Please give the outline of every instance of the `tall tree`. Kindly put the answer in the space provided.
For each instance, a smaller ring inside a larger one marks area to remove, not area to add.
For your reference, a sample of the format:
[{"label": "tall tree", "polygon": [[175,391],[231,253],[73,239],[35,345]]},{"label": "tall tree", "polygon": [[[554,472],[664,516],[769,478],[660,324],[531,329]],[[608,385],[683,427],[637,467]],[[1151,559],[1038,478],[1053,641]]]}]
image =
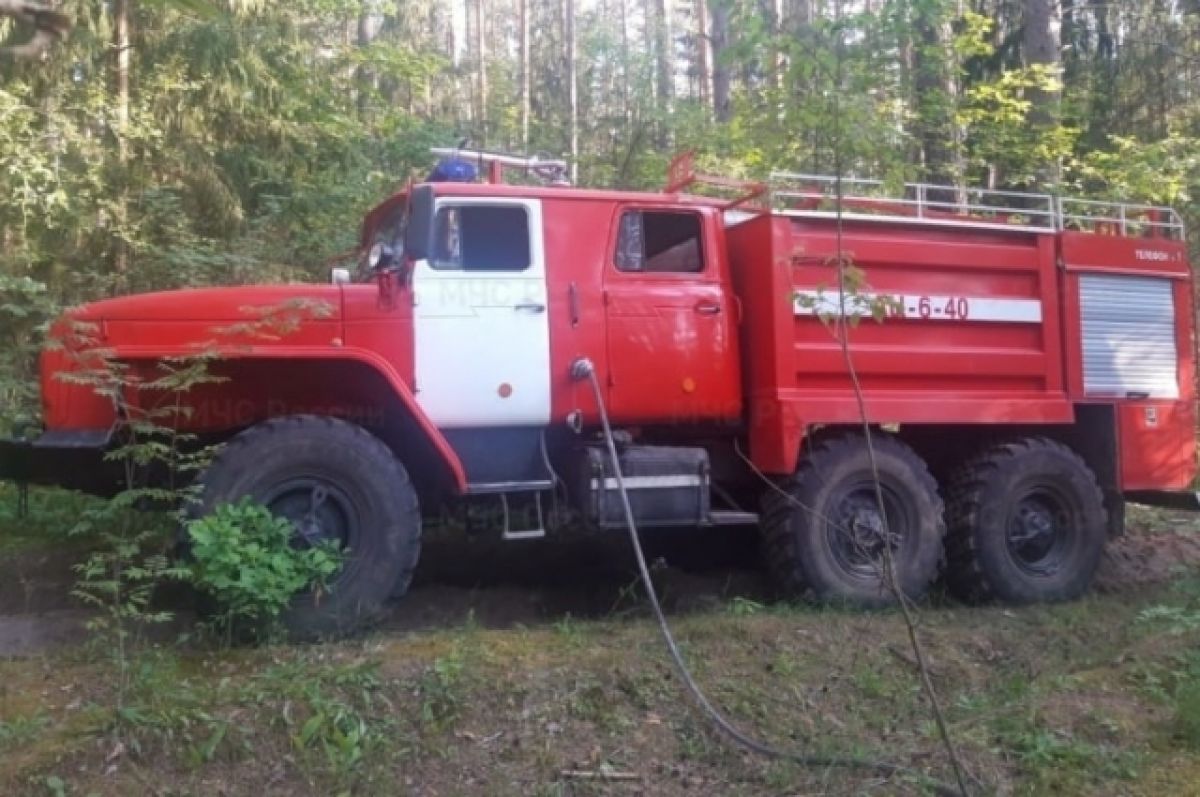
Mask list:
[{"label": "tall tree", "polygon": [[[671,13],[673,6],[672,0],[652,0],[653,5],[655,38],[654,57],[656,80],[656,98],[660,115],[669,115],[672,111],[674,92],[674,42],[671,27]],[[660,143],[666,143],[665,125],[660,136]]]},{"label": "tall tree", "polygon": [[[1022,52],[1026,66],[1045,70],[1046,76],[1057,80],[1060,63],[1060,24],[1054,0],[1024,0],[1022,19]],[[1030,88],[1028,96],[1030,104],[1029,120],[1035,132],[1045,132],[1057,124],[1059,117],[1059,91],[1042,82]],[[1044,168],[1039,176],[1044,181],[1055,181],[1059,170],[1055,165]]]},{"label": "tall tree", "polygon": [[474,26],[477,66],[477,107],[476,120],[482,145],[486,146],[488,142],[488,111],[489,93],[487,59],[487,40],[485,32],[485,22],[487,18],[485,10],[485,0],[476,0]]},{"label": "tall tree", "polygon": [[568,98],[570,165],[572,183],[578,181],[579,143],[579,117],[577,49],[577,39],[574,0],[563,0],[566,49],[566,70],[568,85]]},{"label": "tall tree", "polygon": [[[130,82],[132,49],[130,0],[114,0],[112,8],[112,42],[114,58],[114,101],[115,133],[117,144],[117,159],[120,166],[122,184],[128,177],[125,173],[129,159],[129,149],[128,144],[131,98]],[[114,243],[113,269],[120,274],[126,272],[129,264],[129,247],[126,239],[128,219],[128,196],[123,185],[116,198],[114,211],[117,233]]]},{"label": "tall tree", "polygon": [[913,3],[912,32],[913,42],[913,87],[915,92],[916,120],[916,137],[920,150],[919,161],[926,181],[952,185],[962,179],[956,157],[956,129],[954,118],[956,85],[953,59],[950,46],[950,21],[944,0],[917,0]]},{"label": "tall tree", "polygon": [[694,41],[695,77],[696,95],[702,107],[709,108],[713,80],[712,67],[712,45],[709,28],[709,0],[695,0],[693,9],[694,23]]},{"label": "tall tree", "polygon": [[722,123],[730,121],[732,111],[730,94],[731,86],[731,73],[727,51],[730,44],[730,30],[731,8],[728,0],[708,0],[711,14],[710,36],[712,68],[712,98],[714,115],[717,121]]},{"label": "tall tree", "polygon": [[530,140],[530,109],[531,105],[530,90],[531,83],[530,76],[531,63],[530,58],[530,15],[529,0],[518,0],[519,28],[520,119],[522,152],[528,152]]}]

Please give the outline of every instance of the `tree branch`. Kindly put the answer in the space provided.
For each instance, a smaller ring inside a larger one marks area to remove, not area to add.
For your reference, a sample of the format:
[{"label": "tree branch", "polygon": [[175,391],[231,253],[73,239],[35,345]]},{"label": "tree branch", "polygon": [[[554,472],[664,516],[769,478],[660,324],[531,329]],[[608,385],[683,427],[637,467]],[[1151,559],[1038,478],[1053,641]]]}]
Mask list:
[{"label": "tree branch", "polygon": [[30,59],[39,56],[57,41],[64,38],[72,26],[72,21],[65,15],[43,5],[29,0],[0,0],[0,17],[9,17],[34,27],[34,34],[28,41],[22,44],[0,48],[0,54],[20,59]]}]

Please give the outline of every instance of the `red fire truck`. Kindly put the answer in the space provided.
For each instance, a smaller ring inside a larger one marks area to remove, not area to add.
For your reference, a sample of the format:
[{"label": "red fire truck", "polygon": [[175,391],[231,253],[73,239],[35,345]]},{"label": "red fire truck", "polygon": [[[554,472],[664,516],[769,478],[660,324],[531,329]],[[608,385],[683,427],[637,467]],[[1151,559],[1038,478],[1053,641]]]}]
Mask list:
[{"label": "red fire truck", "polygon": [[[767,568],[783,595],[874,606],[892,599],[879,563],[888,553],[902,591],[917,598],[939,577],[964,599],[1020,602],[1068,599],[1087,589],[1108,537],[1122,532],[1125,501],[1181,502],[1195,475],[1193,292],[1182,222],[1170,208],[782,173],[728,201],[703,196],[687,156],[674,162],[669,185],[660,193],[576,189],[562,184],[560,163],[459,151],[428,181],[393,195],[368,214],[361,230],[359,280],[340,272],[333,284],[212,288],[114,298],[77,308],[63,324],[90,323],[95,344],[148,379],[164,360],[217,349],[210,369],[224,380],[192,389],[180,424],[206,442],[225,443],[202,477],[198,513],[248,495],[295,522],[298,540],[334,539],[347,550],[346,565],[322,602],[296,601],[292,625],[316,632],[351,628],[406,588],[418,558],[423,516],[458,507],[477,520],[488,507],[505,539],[535,538],[570,527],[625,528],[616,473],[599,435],[598,393],[614,426],[623,482],[639,527],[759,525]],[[113,401],[61,377],[80,361],[69,345],[42,356],[45,431],[33,441],[8,441],[0,451],[0,476],[104,492],[120,488],[102,458],[122,426]],[[262,334],[253,323],[277,307],[314,310],[278,334]],[[524,186],[504,182],[514,170],[547,178]],[[133,390],[121,407],[146,400]],[[476,165],[492,179],[473,180]]]}]

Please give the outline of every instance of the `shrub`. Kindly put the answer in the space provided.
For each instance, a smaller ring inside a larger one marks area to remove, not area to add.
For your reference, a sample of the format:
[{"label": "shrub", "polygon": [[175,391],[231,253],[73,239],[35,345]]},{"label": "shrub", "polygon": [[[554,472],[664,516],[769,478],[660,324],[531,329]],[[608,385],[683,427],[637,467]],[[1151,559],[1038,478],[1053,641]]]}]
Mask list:
[{"label": "shrub", "polygon": [[192,583],[216,602],[216,620],[229,632],[236,623],[244,622],[256,630],[273,630],[281,614],[296,594],[306,589],[327,590],[330,577],[340,569],[343,555],[332,541],[305,548],[292,547],[293,526],[288,520],[275,516],[266,508],[246,498],[237,503],[222,505],[209,515],[189,522],[187,528],[191,546],[190,574]]}]

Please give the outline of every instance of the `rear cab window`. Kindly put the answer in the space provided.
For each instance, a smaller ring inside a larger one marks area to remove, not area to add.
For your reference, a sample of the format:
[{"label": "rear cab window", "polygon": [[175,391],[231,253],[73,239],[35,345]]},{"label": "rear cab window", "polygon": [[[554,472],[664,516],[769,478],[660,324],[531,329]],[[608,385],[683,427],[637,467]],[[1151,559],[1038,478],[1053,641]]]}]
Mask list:
[{"label": "rear cab window", "polygon": [[697,274],[703,272],[705,267],[701,217],[698,213],[686,211],[627,209],[620,216],[614,266],[620,272],[650,274]]}]

